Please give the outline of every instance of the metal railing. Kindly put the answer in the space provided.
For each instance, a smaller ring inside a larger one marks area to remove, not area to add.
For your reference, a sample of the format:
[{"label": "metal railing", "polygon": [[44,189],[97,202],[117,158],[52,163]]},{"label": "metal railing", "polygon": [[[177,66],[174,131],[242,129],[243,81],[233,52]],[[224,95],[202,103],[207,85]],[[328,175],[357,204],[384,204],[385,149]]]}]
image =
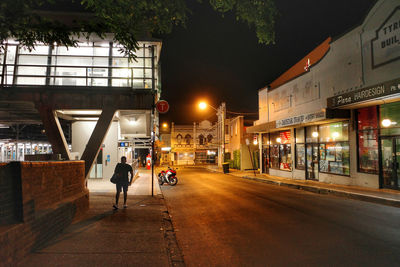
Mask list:
[{"label": "metal railing", "polygon": [[65,86],[96,86],[119,87],[126,87],[152,89],[157,82],[157,78],[155,76],[153,85],[153,77],[146,77],[146,75],[139,77],[134,77],[134,70],[137,70],[145,74],[146,70],[150,70],[152,74],[152,67],[127,67],[105,66],[82,66],[60,65],[43,65],[21,64],[3,64],[0,69],[1,75],[1,81],[0,85],[3,87],[18,86],[22,85],[25,86],[44,86],[48,85],[52,86],[56,85]]}]

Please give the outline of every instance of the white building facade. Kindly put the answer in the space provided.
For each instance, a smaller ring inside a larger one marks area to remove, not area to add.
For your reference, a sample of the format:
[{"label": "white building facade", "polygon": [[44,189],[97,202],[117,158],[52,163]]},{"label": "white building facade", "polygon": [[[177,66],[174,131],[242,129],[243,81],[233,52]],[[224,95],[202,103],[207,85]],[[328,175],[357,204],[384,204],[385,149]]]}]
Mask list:
[{"label": "white building facade", "polygon": [[309,179],[328,183],[378,188],[400,189],[400,116],[400,62],[400,3],[395,0],[382,0],[377,2],[361,24],[335,40],[329,38],[271,84],[259,91],[259,119],[254,126],[249,128],[247,132],[259,134],[261,159],[261,172],[277,176],[295,179]]}]

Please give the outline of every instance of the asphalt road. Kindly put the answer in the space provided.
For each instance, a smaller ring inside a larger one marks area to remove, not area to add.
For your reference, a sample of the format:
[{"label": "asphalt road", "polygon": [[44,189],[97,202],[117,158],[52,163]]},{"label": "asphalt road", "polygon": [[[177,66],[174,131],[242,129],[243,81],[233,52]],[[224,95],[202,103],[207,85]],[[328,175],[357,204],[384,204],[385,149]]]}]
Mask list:
[{"label": "asphalt road", "polygon": [[178,183],[175,187],[163,185],[162,189],[175,229],[179,245],[181,249],[187,266],[400,266],[400,209],[376,204],[326,195],[322,195],[271,185],[207,171],[203,169],[187,169],[178,169]]}]

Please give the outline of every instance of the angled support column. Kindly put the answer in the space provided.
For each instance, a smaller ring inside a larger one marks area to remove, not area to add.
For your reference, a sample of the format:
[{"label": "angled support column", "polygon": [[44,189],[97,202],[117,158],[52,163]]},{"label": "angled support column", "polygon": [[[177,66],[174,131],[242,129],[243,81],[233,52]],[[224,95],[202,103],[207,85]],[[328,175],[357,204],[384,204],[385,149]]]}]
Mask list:
[{"label": "angled support column", "polygon": [[92,166],[97,156],[101,146],[107,133],[110,126],[115,113],[116,109],[112,108],[103,109],[101,114],[93,131],[84,151],[82,155],[81,160],[85,160],[85,176],[88,177]]},{"label": "angled support column", "polygon": [[53,154],[61,154],[61,157],[66,160],[70,160],[71,159],[67,143],[61,126],[55,111],[51,108],[40,104],[37,108],[38,109],[45,129],[46,135],[48,139],[52,146]]}]

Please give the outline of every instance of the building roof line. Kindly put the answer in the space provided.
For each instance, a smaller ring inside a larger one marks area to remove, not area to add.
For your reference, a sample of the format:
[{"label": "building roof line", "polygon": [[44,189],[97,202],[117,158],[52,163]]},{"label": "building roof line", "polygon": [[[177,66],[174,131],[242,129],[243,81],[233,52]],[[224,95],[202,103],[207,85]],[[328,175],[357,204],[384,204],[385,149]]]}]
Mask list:
[{"label": "building roof line", "polygon": [[308,72],[308,69],[320,62],[321,59],[326,55],[330,48],[330,44],[332,39],[333,38],[329,37],[313,50],[289,69],[280,76],[270,84],[270,91],[282,85],[303,74]]}]

